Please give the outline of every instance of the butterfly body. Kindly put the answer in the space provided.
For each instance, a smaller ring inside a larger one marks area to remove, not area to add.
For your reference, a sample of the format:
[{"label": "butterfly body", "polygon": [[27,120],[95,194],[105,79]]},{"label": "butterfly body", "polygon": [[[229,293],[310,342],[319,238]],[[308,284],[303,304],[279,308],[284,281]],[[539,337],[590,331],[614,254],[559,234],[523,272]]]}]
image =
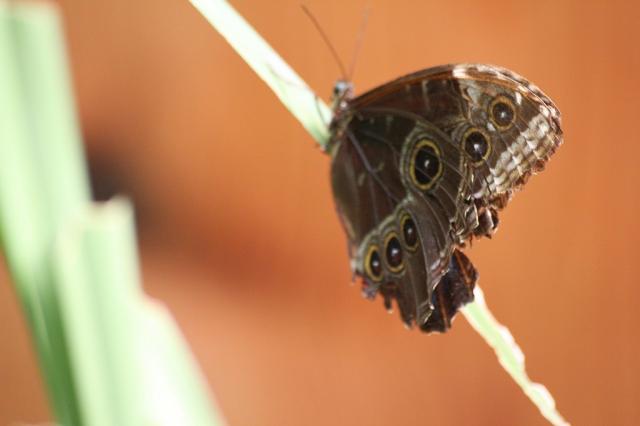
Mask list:
[{"label": "butterfly body", "polygon": [[472,238],[492,235],[498,223],[498,211],[506,205],[512,193],[523,185],[531,174],[541,170],[545,163],[562,141],[559,112],[552,102],[536,87],[521,77],[504,69],[486,65],[463,64],[435,67],[405,76],[353,98],[351,85],[341,82],[334,94],[334,119],[331,125],[332,138],[327,149],[332,157],[331,176],[336,206],[347,235],[354,273],[363,279],[365,296],[372,297],[381,292],[388,309],[395,298],[404,322],[408,325],[416,324],[424,331],[446,331],[457,310],[472,299],[477,273],[469,260],[460,250]]}]

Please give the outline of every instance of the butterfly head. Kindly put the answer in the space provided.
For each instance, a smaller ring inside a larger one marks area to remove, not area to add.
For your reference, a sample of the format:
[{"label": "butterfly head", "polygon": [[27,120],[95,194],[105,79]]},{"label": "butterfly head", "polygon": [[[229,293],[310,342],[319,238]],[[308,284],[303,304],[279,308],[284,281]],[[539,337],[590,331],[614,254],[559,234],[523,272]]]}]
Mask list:
[{"label": "butterfly head", "polygon": [[345,108],[347,101],[353,98],[353,83],[347,80],[343,79],[339,79],[335,83],[331,99],[332,108],[334,112]]}]

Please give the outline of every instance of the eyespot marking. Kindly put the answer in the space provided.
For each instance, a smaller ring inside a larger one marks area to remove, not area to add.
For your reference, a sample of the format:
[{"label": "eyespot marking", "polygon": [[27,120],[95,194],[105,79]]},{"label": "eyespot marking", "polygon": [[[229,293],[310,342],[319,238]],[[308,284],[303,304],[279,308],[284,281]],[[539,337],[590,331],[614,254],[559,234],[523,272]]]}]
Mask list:
[{"label": "eyespot marking", "polygon": [[440,159],[440,151],[436,143],[428,139],[420,139],[416,144],[410,157],[409,172],[410,177],[413,184],[422,191],[426,191],[432,188],[442,175],[443,171],[443,165]]},{"label": "eyespot marking", "polygon": [[405,212],[400,215],[400,229],[401,229],[404,242],[408,250],[413,251],[418,247],[418,234],[416,225],[413,219],[408,213]]},{"label": "eyespot marking", "polygon": [[385,259],[387,266],[392,273],[397,273],[403,270],[404,266],[404,262],[403,261],[404,255],[402,247],[397,235],[393,230],[385,237],[384,247]]},{"label": "eyespot marking", "polygon": [[486,132],[478,128],[472,127],[465,132],[462,141],[463,149],[474,165],[482,164],[488,157],[491,151],[491,145],[489,136]]},{"label": "eyespot marking", "polygon": [[512,101],[507,96],[498,96],[490,103],[489,109],[490,119],[497,128],[501,130],[506,130],[512,126],[515,121],[516,115],[516,110]]},{"label": "eyespot marking", "polygon": [[382,264],[378,247],[374,244],[371,244],[367,250],[364,261],[364,266],[365,272],[368,278],[375,282],[381,281],[383,275]]}]

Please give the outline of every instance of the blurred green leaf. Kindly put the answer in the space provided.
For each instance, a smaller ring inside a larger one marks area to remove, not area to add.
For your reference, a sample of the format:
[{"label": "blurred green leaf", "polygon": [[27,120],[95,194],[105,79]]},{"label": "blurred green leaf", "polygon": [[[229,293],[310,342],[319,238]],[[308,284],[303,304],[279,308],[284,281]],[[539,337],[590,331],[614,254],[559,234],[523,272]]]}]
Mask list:
[{"label": "blurred green leaf", "polygon": [[0,97],[0,224],[4,253],[17,286],[17,291],[31,327],[39,359],[53,403],[56,416],[63,424],[78,424],[79,420],[64,334],[51,278],[49,259],[54,235],[61,224],[89,201],[89,192],[75,117],[58,17],[51,5],[44,3],[1,2],[0,7]]},{"label": "blurred green leaf", "polygon": [[89,184],[75,112],[59,16],[54,4],[46,2],[8,2],[0,0],[0,233],[3,251],[31,331],[56,418],[63,425],[216,425],[224,424],[211,404],[205,383],[175,323],[163,309],[146,298],[141,291],[132,210],[127,202],[118,199],[100,206],[91,204]]},{"label": "blurred green leaf", "polygon": [[53,263],[61,311],[69,342],[69,347],[84,424],[91,425],[143,425],[142,407],[145,395],[137,344],[141,334],[139,312],[141,296],[133,231],[132,213],[127,203],[119,200],[96,207],[87,206],[85,213],[69,224],[57,241]]},{"label": "blurred green leaf", "polygon": [[71,343],[70,350],[83,420],[90,425],[214,425],[222,423],[212,408],[206,386],[198,371],[197,365],[173,320],[162,306],[146,298],[140,284],[132,209],[128,202],[117,199],[89,208],[61,234],[54,259],[57,286],[65,328]]}]

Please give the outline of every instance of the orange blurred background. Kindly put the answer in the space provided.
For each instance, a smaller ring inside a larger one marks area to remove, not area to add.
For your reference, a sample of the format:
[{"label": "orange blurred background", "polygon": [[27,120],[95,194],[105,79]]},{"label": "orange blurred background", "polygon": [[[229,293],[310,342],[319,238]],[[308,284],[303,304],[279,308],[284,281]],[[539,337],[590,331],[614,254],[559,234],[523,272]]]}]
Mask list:
[{"label": "orange blurred background", "polygon": [[[390,317],[380,305],[361,299],[359,287],[351,285],[344,233],[335,214],[328,177],[329,160],[275,97],[187,1],[61,0],[79,109],[97,197],[104,200],[115,193],[130,194],[136,206],[145,289],[170,307],[189,341],[230,425],[538,425],[546,422],[498,364],[491,350],[461,317],[447,335],[426,335],[404,329],[396,312]],[[436,2],[365,0],[350,1],[306,1],[341,55],[348,63],[366,4],[373,7],[354,78],[357,93],[416,69],[449,62],[483,62],[503,65],[531,79],[556,101],[562,112],[566,140],[543,174],[533,178],[501,216],[501,228],[492,241],[482,240],[467,252],[480,272],[480,284],[496,317],[510,328],[525,353],[530,377],[547,385],[566,419],[580,425],[640,425],[640,342],[638,337],[640,286],[638,275],[640,144],[637,129],[640,93],[640,3],[617,1]],[[26,330],[4,269],[0,273],[0,424],[47,421],[51,417]],[[321,96],[328,96],[339,72],[325,45],[300,8],[300,0],[237,0],[232,3]]]}]

